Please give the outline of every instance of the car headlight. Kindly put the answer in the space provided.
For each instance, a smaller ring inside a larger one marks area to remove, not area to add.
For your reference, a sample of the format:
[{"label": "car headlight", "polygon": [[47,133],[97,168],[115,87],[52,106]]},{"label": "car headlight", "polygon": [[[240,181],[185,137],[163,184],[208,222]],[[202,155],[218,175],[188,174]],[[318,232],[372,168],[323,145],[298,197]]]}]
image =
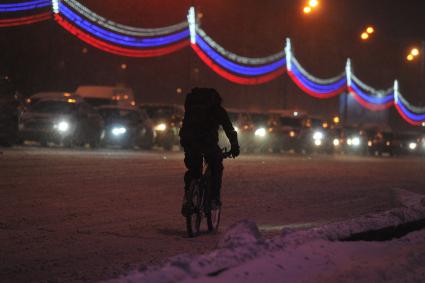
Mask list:
[{"label": "car headlight", "polygon": [[295,137],[296,135],[295,131],[290,131],[289,134],[290,137]]},{"label": "car headlight", "polygon": [[336,138],[333,140],[333,145],[335,146],[339,146],[340,144],[340,140]]},{"label": "car headlight", "polygon": [[237,132],[239,132],[239,128],[238,127],[234,127],[234,130]]},{"label": "car headlight", "polygon": [[70,124],[66,121],[61,121],[56,124],[55,124],[54,128],[58,130],[58,131],[63,133],[68,131],[70,128]]},{"label": "car headlight", "polygon": [[321,146],[322,144],[322,140],[320,139],[316,139],[315,138],[314,143],[316,146]]},{"label": "car headlight", "polygon": [[324,138],[324,134],[321,132],[315,132],[313,135],[313,139],[316,140],[322,140]]},{"label": "car headlight", "polygon": [[411,150],[415,150],[417,147],[417,143],[415,142],[410,142],[409,145],[409,149]]},{"label": "car headlight", "polygon": [[111,131],[113,135],[117,136],[125,134],[127,131],[128,130],[124,127],[113,127]]},{"label": "car headlight", "polygon": [[370,139],[368,142],[368,147],[372,147],[373,143]]},{"label": "car headlight", "polygon": [[254,134],[255,134],[255,136],[261,137],[265,137],[266,135],[266,129],[264,128],[260,128],[256,130]]},{"label": "car headlight", "polygon": [[356,147],[360,145],[361,143],[361,141],[359,137],[355,137],[351,139],[352,143],[352,145]]},{"label": "car headlight", "polygon": [[167,129],[167,125],[165,123],[161,123],[157,125],[154,127],[155,132],[156,131],[165,131]]}]

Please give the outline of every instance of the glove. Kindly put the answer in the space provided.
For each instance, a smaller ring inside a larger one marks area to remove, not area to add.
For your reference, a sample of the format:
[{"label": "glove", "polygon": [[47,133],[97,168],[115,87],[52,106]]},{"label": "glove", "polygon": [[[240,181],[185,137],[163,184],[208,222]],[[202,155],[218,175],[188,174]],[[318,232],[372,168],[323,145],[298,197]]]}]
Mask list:
[{"label": "glove", "polygon": [[240,148],[238,144],[233,144],[232,143],[230,152],[232,157],[234,158],[238,156],[239,156],[240,152]]}]

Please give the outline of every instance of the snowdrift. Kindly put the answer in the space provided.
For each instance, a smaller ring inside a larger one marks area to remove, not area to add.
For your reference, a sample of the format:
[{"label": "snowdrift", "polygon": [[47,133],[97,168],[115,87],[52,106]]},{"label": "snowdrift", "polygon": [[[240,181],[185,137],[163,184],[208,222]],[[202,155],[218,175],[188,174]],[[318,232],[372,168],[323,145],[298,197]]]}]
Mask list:
[{"label": "snowdrift", "polygon": [[[148,267],[144,270],[136,270],[124,276],[106,282],[110,283],[133,282],[244,282],[335,282],[339,281],[350,282],[419,282],[425,279],[425,231],[424,227],[425,213],[425,196],[416,194],[403,190],[397,190],[402,207],[345,221],[299,231],[284,229],[280,235],[270,239],[264,239],[254,222],[247,220],[241,221],[229,227],[218,242],[216,250],[204,255],[180,255],[170,258],[164,265]],[[391,237],[382,236],[382,241],[356,241],[381,233]]]}]

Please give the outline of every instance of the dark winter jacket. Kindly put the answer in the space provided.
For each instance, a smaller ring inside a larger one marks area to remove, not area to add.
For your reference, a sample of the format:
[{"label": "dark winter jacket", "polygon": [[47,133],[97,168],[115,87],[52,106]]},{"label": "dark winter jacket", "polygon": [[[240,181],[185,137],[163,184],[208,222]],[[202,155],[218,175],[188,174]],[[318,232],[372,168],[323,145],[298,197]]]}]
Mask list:
[{"label": "dark winter jacket", "polygon": [[237,134],[232,125],[226,110],[221,105],[221,99],[218,93],[214,89],[204,88],[194,88],[191,93],[187,94],[185,104],[185,113],[183,123],[179,133],[182,146],[185,147],[193,143],[209,146],[217,145],[218,139],[218,132],[219,126],[222,126],[225,133],[232,145],[238,145]]}]

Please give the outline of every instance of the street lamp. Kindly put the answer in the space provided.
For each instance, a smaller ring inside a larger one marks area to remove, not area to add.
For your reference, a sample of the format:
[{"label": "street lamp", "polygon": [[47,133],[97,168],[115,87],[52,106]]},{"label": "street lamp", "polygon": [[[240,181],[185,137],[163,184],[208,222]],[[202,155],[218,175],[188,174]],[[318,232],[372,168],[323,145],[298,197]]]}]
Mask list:
[{"label": "street lamp", "polygon": [[304,14],[310,14],[314,9],[318,7],[319,3],[319,1],[317,0],[309,0],[305,6],[304,5],[303,10]]},{"label": "street lamp", "polygon": [[360,36],[363,41],[365,41],[369,39],[371,35],[375,32],[375,28],[372,26],[367,26],[363,31]]},{"label": "street lamp", "polygon": [[418,56],[419,54],[419,49],[417,48],[412,48],[411,53],[413,56]]},{"label": "street lamp", "polygon": [[309,6],[305,6],[303,10],[304,14],[308,14],[312,12],[312,8]]},{"label": "street lamp", "polygon": [[309,6],[313,8],[317,7],[319,4],[318,0],[310,0],[309,2]]}]

